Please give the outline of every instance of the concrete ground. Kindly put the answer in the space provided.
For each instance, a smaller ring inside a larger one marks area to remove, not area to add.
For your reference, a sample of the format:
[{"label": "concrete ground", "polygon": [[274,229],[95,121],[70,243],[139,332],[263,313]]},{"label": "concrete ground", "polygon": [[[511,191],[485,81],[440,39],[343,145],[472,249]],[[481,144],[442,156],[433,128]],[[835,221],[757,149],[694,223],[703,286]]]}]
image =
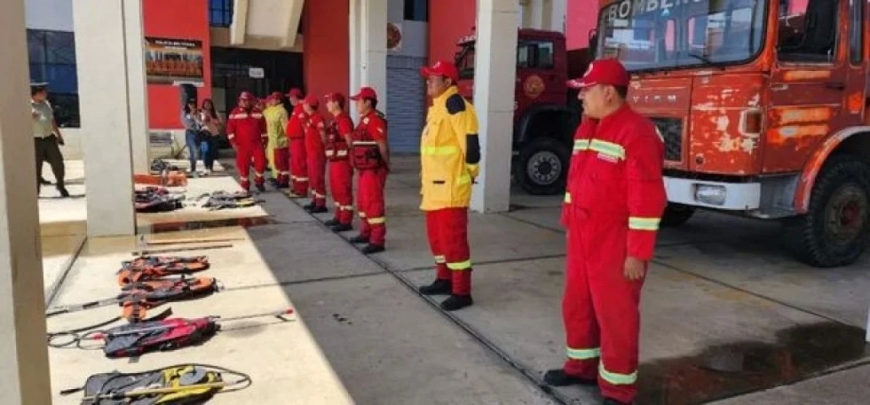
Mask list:
[{"label": "concrete ground", "polygon": [[[234,291],[211,298],[207,307],[193,300],[188,308],[242,313],[247,308],[263,310],[265,303],[282,302],[276,291],[294,306],[317,347],[356,404],[594,404],[600,401],[595,391],[577,388],[549,389],[540,385],[543,372],[563,363],[564,341],[560,310],[564,272],[564,234],[558,226],[559,197],[513,196],[511,213],[491,215],[471,214],[469,234],[474,264],[474,306],[452,314],[439,311],[437,301],[416,294],[415,285],[430,282],[434,272],[419,204],[417,159],[399,158],[387,185],[387,251],[366,257],[345,240],[355,233],[333,234],[321,224],[332,214],[311,215],[299,208],[306,200],[292,200],[272,189],[260,196],[271,223],[247,227],[246,233],[268,267],[256,271],[256,260],[240,260],[251,269],[220,273]],[[789,258],[779,246],[780,230],[775,224],[702,213],[680,228],[662,230],[657,253],[643,292],[639,404],[715,403],[720,404],[861,404],[870,393],[870,352],[864,340],[870,294],[870,254],[847,268],[821,270],[806,267]],[[189,359],[189,352],[230,368],[253,370],[272,377],[264,384],[224,397],[225,403],[288,403],[292,389],[280,396],[268,391],[282,384],[298,384],[300,360],[275,345],[287,331],[280,325],[264,328],[255,338],[221,339],[179,353],[174,359]],[[58,302],[80,302],[96,279],[81,272],[65,281]],[[53,373],[66,374],[81,361],[80,354],[62,359],[53,353]],[[203,251],[230,263],[238,260],[217,251]],[[741,370],[728,373],[712,370],[731,364]],[[108,261],[102,266],[76,261],[83,268],[111,267]],[[231,162],[223,161],[232,175]]]}]

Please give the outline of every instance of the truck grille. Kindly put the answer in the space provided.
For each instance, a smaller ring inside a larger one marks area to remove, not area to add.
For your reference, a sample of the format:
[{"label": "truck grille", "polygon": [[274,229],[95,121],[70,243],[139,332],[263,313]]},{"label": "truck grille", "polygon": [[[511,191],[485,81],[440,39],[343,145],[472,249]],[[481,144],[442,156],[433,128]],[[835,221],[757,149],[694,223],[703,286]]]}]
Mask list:
[{"label": "truck grille", "polygon": [[683,121],[679,118],[668,118],[656,117],[651,119],[661,133],[664,139],[665,151],[665,160],[678,162],[682,160],[682,137]]}]

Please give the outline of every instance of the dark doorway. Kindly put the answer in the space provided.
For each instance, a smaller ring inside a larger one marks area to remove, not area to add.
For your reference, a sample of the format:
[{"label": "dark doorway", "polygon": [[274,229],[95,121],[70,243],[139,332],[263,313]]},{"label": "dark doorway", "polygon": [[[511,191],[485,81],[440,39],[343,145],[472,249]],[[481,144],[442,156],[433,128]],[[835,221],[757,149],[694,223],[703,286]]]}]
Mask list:
[{"label": "dark doorway", "polygon": [[[249,91],[258,97],[265,97],[273,91],[285,92],[294,87],[303,88],[303,66],[302,53],[227,48],[220,48],[214,47],[212,51],[212,85],[215,105],[221,114],[225,114],[235,106],[238,95],[244,91]],[[252,78],[252,67],[255,72]],[[261,77],[256,73],[263,73]]]}]

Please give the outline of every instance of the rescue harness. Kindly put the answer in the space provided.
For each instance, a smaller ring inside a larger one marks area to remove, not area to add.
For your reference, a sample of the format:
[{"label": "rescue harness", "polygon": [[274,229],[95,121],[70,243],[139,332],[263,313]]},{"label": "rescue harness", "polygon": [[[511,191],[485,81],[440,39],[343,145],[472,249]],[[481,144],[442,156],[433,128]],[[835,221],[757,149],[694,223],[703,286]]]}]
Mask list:
[{"label": "rescue harness", "polygon": [[184,207],[182,202],[186,197],[182,194],[171,194],[165,187],[151,186],[135,189],[135,202],[134,204],[136,212],[144,213],[165,212],[172,211]]},{"label": "rescue harness", "polygon": [[154,280],[172,275],[188,275],[197,272],[204,271],[210,268],[210,264],[206,256],[183,257],[179,256],[141,256],[133,260],[122,262],[122,267],[118,272],[118,279],[119,285],[124,286],[134,282]]},{"label": "rescue harness", "polygon": [[[120,405],[124,404],[141,405],[174,405],[204,403],[218,394],[241,390],[251,385],[252,381],[249,375],[221,367],[202,364],[191,363],[175,365],[138,373],[124,373],[117,371],[95,374],[88,377],[82,387],[63,390],[59,393],[64,396],[83,391],[84,396],[81,401],[80,405]],[[234,380],[227,380],[226,376],[236,376]]]}]

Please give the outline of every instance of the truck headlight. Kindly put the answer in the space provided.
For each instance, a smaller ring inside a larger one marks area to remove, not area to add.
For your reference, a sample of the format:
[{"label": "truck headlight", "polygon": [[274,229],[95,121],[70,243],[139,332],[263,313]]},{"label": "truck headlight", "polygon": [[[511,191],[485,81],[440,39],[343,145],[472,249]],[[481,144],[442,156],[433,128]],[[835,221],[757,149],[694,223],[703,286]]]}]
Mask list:
[{"label": "truck headlight", "polygon": [[725,204],[726,198],[726,190],[724,186],[710,185],[697,185],[695,191],[695,199],[700,202],[707,204],[721,206]]}]

